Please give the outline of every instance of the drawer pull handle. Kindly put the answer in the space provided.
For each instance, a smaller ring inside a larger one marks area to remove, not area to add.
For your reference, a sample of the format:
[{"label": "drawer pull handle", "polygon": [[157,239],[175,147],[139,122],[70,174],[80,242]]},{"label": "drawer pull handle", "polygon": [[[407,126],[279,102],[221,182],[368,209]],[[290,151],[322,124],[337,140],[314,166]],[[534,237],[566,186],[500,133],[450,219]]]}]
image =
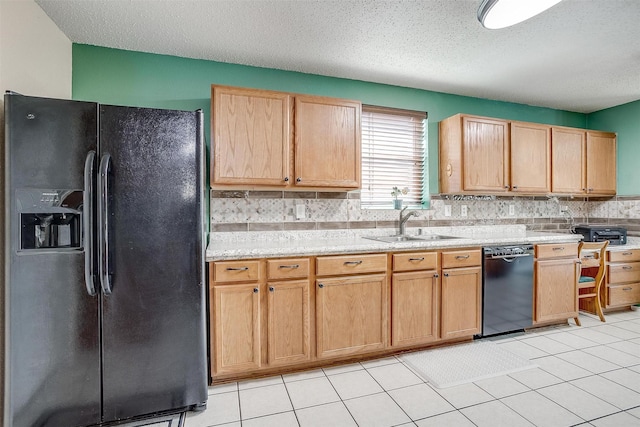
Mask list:
[{"label": "drawer pull handle", "polygon": [[249,270],[249,267],[241,267],[237,268],[231,267],[227,267],[226,270],[229,271],[244,271]]},{"label": "drawer pull handle", "polygon": [[631,252],[622,252],[623,257],[624,256],[628,256],[634,254]]},{"label": "drawer pull handle", "polygon": [[346,261],[345,260],[344,265],[358,265],[362,264],[363,261],[361,260],[357,261]]},{"label": "drawer pull handle", "polygon": [[626,287],[621,289],[624,291],[630,291],[634,288],[630,287]]},{"label": "drawer pull handle", "polygon": [[295,269],[299,268],[299,264],[294,264],[292,265],[281,265],[277,268],[286,269]]},{"label": "drawer pull handle", "polygon": [[421,258],[409,258],[409,261],[424,261],[425,258],[423,257],[419,257]]},{"label": "drawer pull handle", "polygon": [[552,250],[554,251],[565,250],[565,248],[563,247],[554,247]]},{"label": "drawer pull handle", "polygon": [[471,256],[469,255],[459,255],[455,257],[456,259],[461,260],[467,259]]},{"label": "drawer pull handle", "polygon": [[622,269],[627,270],[631,270],[634,268],[631,266],[623,266]]},{"label": "drawer pull handle", "polygon": [[319,288],[324,288],[324,284],[320,283],[318,285]]}]

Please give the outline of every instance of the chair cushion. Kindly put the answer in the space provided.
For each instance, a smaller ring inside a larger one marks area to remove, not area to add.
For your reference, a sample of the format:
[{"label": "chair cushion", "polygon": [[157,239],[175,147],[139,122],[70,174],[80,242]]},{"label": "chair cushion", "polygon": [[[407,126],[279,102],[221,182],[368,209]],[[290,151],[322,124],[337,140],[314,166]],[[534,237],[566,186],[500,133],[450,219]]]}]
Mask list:
[{"label": "chair cushion", "polygon": [[579,281],[579,283],[592,282],[596,281],[595,280],[593,277],[585,276],[580,276]]}]

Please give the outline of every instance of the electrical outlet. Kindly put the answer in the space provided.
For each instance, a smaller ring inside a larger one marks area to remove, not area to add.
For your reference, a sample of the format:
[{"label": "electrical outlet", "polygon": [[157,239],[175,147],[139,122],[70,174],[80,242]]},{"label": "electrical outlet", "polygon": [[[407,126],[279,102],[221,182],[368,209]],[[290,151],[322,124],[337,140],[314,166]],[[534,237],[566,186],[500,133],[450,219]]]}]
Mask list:
[{"label": "electrical outlet", "polygon": [[560,208],[560,213],[562,213],[568,211],[568,206],[566,205],[561,205]]},{"label": "electrical outlet", "polygon": [[304,204],[298,204],[300,205],[296,205],[295,209],[296,215],[296,219],[301,220],[299,219],[304,219],[306,215],[306,211],[305,206]]},{"label": "electrical outlet", "polygon": [[447,217],[451,217],[452,213],[452,209],[451,205],[445,205],[444,208],[444,216]]},{"label": "electrical outlet", "polygon": [[515,214],[515,205],[511,204],[508,208],[508,212],[509,216],[514,216]]},{"label": "electrical outlet", "polygon": [[467,209],[467,205],[461,205],[461,217],[466,217],[468,212]]}]

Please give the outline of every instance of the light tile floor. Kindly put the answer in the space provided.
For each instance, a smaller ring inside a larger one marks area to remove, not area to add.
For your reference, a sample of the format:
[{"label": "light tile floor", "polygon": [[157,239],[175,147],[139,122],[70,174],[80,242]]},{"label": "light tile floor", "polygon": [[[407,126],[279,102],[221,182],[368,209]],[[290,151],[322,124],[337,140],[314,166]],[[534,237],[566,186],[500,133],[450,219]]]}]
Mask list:
[{"label": "light tile floor", "polygon": [[398,359],[393,357],[325,369],[210,387],[207,411],[188,414],[185,427],[223,426],[228,427],[268,427],[311,426],[326,427],[359,426],[363,427],[388,426],[477,426],[481,427],[554,426],[640,427],[640,310],[606,315],[607,323],[602,323],[594,316],[580,314],[582,328],[572,324],[546,328],[491,339],[505,348],[536,363],[540,367],[445,389],[435,388],[414,373]]}]

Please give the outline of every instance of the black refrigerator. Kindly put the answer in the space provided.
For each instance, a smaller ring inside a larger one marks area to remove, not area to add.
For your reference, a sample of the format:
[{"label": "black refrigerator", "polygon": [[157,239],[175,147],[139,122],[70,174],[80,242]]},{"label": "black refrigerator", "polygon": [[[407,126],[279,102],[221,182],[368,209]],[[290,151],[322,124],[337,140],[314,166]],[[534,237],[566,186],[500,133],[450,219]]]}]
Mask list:
[{"label": "black refrigerator", "polygon": [[205,408],[207,397],[203,200],[203,113],[102,105],[95,103],[33,97],[7,92],[5,99],[5,203],[6,209],[5,268],[5,426],[81,426],[94,425],[152,414]]}]

